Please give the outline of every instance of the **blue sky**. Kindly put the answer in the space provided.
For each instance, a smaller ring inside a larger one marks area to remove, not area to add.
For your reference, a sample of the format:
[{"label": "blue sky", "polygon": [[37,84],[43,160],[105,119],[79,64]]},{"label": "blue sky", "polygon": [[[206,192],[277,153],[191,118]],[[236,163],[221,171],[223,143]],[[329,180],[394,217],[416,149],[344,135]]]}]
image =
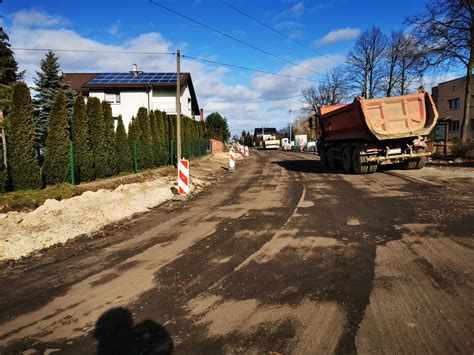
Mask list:
[{"label": "blue sky", "polygon": [[[294,66],[242,45],[166,11],[146,0],[84,0],[80,2],[65,0],[46,0],[40,1],[4,0],[0,7],[3,25],[10,38],[13,47],[171,52],[180,47],[182,53],[201,58],[270,71],[318,81],[321,76],[298,66]],[[297,45],[236,12],[218,0],[154,0],[164,5],[235,37],[311,70],[322,73],[344,61],[344,57],[351,49],[359,32],[375,24],[389,35],[391,29],[404,29],[403,18],[423,11],[424,0],[357,0],[312,1],[290,0],[225,0],[233,6],[312,48],[312,51]],[[199,103],[206,113],[218,111],[227,117],[233,134],[263,125],[282,128],[289,120],[288,109],[296,112],[302,107],[301,99],[296,97],[303,87],[313,84],[309,81],[271,76],[183,59],[182,70],[191,72]],[[63,71],[128,71],[135,62],[143,71],[174,71],[174,58],[170,56],[117,54],[58,53]],[[30,83],[44,53],[17,50],[16,55],[21,68],[27,70],[26,80]],[[286,98],[290,99],[255,103],[261,101]],[[453,74],[446,74],[445,78],[451,78]]]}]

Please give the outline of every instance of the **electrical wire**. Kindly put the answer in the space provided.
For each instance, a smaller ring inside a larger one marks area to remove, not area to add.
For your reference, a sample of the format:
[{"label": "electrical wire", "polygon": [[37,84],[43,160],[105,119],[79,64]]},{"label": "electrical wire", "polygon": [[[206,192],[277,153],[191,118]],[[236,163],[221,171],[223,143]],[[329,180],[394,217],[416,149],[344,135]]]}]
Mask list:
[{"label": "electrical wire", "polygon": [[222,101],[214,101],[200,100],[200,102],[207,103],[216,103],[235,104],[244,104],[261,103],[270,102],[281,101],[296,98],[304,96],[300,94],[301,95],[298,95],[287,97],[272,99],[263,100],[253,101],[238,101],[234,102]]},{"label": "electrical wire", "polygon": [[224,32],[216,29],[179,12],[157,2],[153,0],[148,0],[153,4],[161,8],[181,17],[185,19],[201,26],[207,29],[230,39],[234,41],[270,56],[285,62],[292,65],[306,70],[319,75],[324,75],[321,73],[313,70],[286,59],[278,55],[272,53],[266,50],[244,41],[239,39]]},{"label": "electrical wire", "polygon": [[[96,50],[67,49],[35,48],[15,47],[11,47],[12,50],[37,51],[48,52],[46,51],[61,52],[68,52],[101,53],[124,54],[160,55],[177,55],[173,52],[157,52],[135,51],[118,51]],[[187,59],[199,61],[207,63],[225,66],[243,70],[257,72],[259,73],[277,76],[295,79],[316,82],[320,81],[304,78],[283,74],[276,73],[263,70],[255,69],[216,61],[208,60],[186,55],[182,55],[182,58]]]},{"label": "electrical wire", "polygon": [[314,82],[321,82],[318,80],[310,79],[306,78],[298,77],[293,76],[284,74],[271,72],[263,70],[252,68],[245,67],[237,65],[226,63],[210,60],[195,57],[187,55],[182,55],[182,59],[187,59],[199,61],[206,63],[220,65],[238,69],[249,71],[256,72],[269,75],[284,77],[289,78]]},{"label": "electrical wire", "polygon": [[97,50],[91,50],[69,49],[62,49],[40,48],[31,48],[11,47],[12,50],[35,51],[41,51],[45,52],[49,51],[58,52],[72,52],[95,53],[99,53],[122,54],[132,54],[153,55],[174,55],[177,53],[171,52],[157,52],[135,51],[119,51]]},{"label": "electrical wire", "polygon": [[253,16],[246,13],[223,0],[219,1],[233,10],[257,23],[271,31],[276,33],[285,38],[316,54],[323,56],[338,63],[343,64],[342,62],[335,59],[323,53],[316,50],[301,42],[294,39],[282,32],[266,24]]}]

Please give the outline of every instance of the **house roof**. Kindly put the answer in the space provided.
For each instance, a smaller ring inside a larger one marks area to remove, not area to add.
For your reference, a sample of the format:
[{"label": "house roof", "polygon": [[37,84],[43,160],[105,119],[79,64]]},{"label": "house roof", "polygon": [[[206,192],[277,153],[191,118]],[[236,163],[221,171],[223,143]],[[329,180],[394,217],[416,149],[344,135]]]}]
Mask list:
[{"label": "house roof", "polygon": [[[91,90],[121,90],[145,88],[153,88],[172,87],[176,88],[176,72],[154,72],[150,73],[140,72],[136,73],[130,72],[115,72],[111,73],[65,73],[63,80],[69,83],[74,90],[85,94]],[[190,73],[182,73],[180,77],[180,85],[188,85],[191,95],[191,103],[192,111],[198,114],[199,108]]]},{"label": "house roof", "polygon": [[[265,134],[277,134],[277,132],[276,128],[267,128],[263,127],[263,130]],[[262,128],[255,128],[254,131],[254,136],[261,134],[262,134]]]},{"label": "house roof", "polygon": [[63,81],[69,84],[75,91],[83,93],[89,91],[82,87],[82,86],[90,80],[96,77],[100,73],[65,73],[63,79]]}]

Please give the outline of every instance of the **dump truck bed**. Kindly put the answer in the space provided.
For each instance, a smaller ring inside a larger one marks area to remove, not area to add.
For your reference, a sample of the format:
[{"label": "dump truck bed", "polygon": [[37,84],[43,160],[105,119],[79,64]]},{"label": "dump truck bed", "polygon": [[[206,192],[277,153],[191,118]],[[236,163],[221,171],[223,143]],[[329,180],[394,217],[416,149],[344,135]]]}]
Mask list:
[{"label": "dump truck bed", "polygon": [[326,141],[359,139],[369,141],[394,139],[428,135],[436,123],[438,114],[431,96],[427,92],[409,95],[371,99],[355,98],[353,103],[346,105],[335,105],[321,108],[321,130]]}]

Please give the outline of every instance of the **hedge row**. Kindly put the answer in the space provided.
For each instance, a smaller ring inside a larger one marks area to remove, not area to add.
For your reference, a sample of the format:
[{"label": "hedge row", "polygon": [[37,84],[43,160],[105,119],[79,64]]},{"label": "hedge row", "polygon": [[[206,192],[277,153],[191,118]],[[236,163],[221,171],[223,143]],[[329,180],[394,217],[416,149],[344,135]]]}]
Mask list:
[{"label": "hedge row", "polygon": [[[112,176],[121,172],[133,170],[135,160],[134,151],[136,151],[137,169],[151,168],[175,162],[176,143],[174,138],[176,134],[176,117],[159,111],[149,111],[145,108],[139,108],[136,117],[132,118],[128,128],[128,136],[121,117],[118,117],[116,128],[110,104],[93,97],[88,98],[86,106],[82,95],[75,98],[71,122],[68,121],[66,98],[64,92],[60,91],[54,100],[48,123],[48,129],[43,166],[39,165],[38,153],[35,148],[35,130],[30,92],[26,84],[20,82],[14,85],[11,108],[6,120],[8,163],[9,168],[7,172],[0,170],[0,191],[4,189],[3,185],[8,184],[9,189],[33,189],[40,188],[46,184],[58,184],[70,179],[70,150],[72,142],[74,161],[74,174],[77,182],[86,181]],[[199,122],[182,116],[181,136],[183,144],[183,155],[187,157],[204,154],[202,147],[205,129],[204,122]]]}]

